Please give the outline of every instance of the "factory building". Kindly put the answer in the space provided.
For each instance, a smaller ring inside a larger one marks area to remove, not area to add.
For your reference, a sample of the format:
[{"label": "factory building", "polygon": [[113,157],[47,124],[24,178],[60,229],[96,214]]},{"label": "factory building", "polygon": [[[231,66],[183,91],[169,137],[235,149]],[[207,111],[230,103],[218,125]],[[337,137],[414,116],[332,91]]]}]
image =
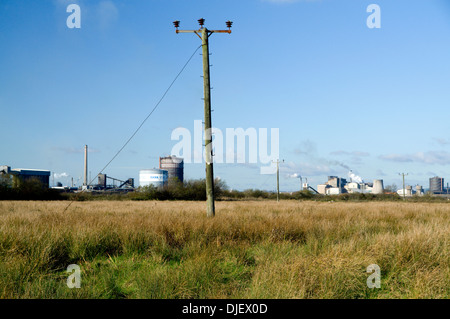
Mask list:
[{"label": "factory building", "polygon": [[319,184],[317,187],[318,193],[325,195],[335,195],[345,193],[364,193],[383,194],[384,192],[383,180],[376,180],[372,183],[357,182],[353,180],[348,183],[346,179],[335,176],[328,176],[328,181],[323,184]]},{"label": "factory building", "polygon": [[[345,185],[344,188],[347,193],[373,193],[373,183],[360,183],[352,182]],[[383,188],[381,193],[385,192]]]},{"label": "factory building", "polygon": [[413,187],[409,185],[405,185],[405,190],[401,189],[397,190],[397,194],[403,197],[403,193],[405,197],[410,197],[414,195],[418,196],[422,196],[424,195],[424,191],[422,186],[418,185],[415,186],[413,190]]},{"label": "factory building", "polygon": [[319,194],[321,194],[326,195],[327,193],[327,189],[332,187],[326,184],[320,184],[317,186],[317,190]]},{"label": "factory building", "polygon": [[338,195],[342,193],[342,189],[341,189],[337,187],[330,187],[326,189],[326,194],[329,195]]},{"label": "factory building", "polygon": [[7,175],[12,176],[13,182],[13,187],[19,187],[23,182],[33,181],[40,182],[43,188],[49,188],[49,182],[51,173],[49,170],[31,169],[26,169],[20,168],[16,169],[12,169],[8,166],[2,165],[4,166],[0,166],[0,175]]},{"label": "factory building", "polygon": [[168,171],[168,180],[170,181],[176,178],[182,183],[183,183],[184,177],[184,162],[183,158],[181,158],[174,156],[170,156],[166,157],[160,157],[159,160],[159,169]]},{"label": "factory building", "polygon": [[443,178],[436,176],[429,179],[430,186],[430,190],[429,190],[431,194],[442,194],[445,192],[444,187],[444,178]]},{"label": "factory building", "polygon": [[346,179],[335,176],[328,176],[328,180],[327,184],[331,186],[333,188],[340,188],[347,183]]},{"label": "factory building", "polygon": [[413,196],[414,193],[413,192],[412,186],[408,185],[407,186],[406,184],[405,189],[401,189],[397,190],[397,194],[401,196],[404,196],[409,197]]},{"label": "factory building", "polygon": [[330,195],[335,195],[343,193],[345,193],[344,185],[348,184],[346,179],[335,176],[328,176],[328,181],[324,184],[320,184],[317,186],[317,190],[319,194]]},{"label": "factory building", "polygon": [[418,196],[422,196],[424,195],[424,191],[422,186],[418,185],[415,186],[416,190],[416,193],[414,193]]},{"label": "factory building", "polygon": [[99,174],[98,177],[98,186],[104,189],[105,188],[107,187],[107,175],[105,174]]},{"label": "factory building", "polygon": [[160,188],[166,185],[167,185],[168,179],[168,172],[167,170],[157,169],[143,169],[145,170],[140,170],[139,177],[139,183],[140,187],[150,186],[152,185],[158,188]]},{"label": "factory building", "polygon": [[[111,189],[120,189],[123,187],[127,189],[133,189],[134,187],[134,178],[128,178],[126,181],[122,180],[111,177],[105,174],[99,174],[98,177],[98,181],[97,188],[102,189],[100,190]],[[107,185],[107,181],[108,179],[112,180],[113,184],[111,185]],[[117,181],[118,185],[115,184]]]},{"label": "factory building", "polygon": [[349,193],[356,193],[361,192],[361,185],[359,183],[355,182],[350,182],[344,186],[345,190]]}]

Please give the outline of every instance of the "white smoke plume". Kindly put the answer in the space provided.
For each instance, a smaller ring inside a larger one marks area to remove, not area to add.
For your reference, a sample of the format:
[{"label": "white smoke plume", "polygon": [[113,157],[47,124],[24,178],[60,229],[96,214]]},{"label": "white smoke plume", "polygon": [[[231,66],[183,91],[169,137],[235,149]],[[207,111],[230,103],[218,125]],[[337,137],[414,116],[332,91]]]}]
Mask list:
[{"label": "white smoke plume", "polygon": [[68,177],[69,175],[65,172],[61,173],[55,173],[53,174],[55,178],[57,178]]},{"label": "white smoke plume", "polygon": [[351,179],[352,182],[355,182],[359,184],[364,183],[363,179],[359,176],[355,174],[350,170],[348,174],[350,179]]}]

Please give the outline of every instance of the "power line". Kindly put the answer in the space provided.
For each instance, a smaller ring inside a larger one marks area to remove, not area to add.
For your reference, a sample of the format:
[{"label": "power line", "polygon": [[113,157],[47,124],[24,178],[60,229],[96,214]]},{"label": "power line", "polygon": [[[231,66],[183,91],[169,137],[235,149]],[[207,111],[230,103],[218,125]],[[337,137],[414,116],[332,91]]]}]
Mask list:
[{"label": "power line", "polygon": [[[103,172],[110,164],[121,152],[133,138],[141,128],[147,120],[153,113],[165,97],[170,89],[192,59],[197,51],[201,48],[201,44],[189,58],[180,71],[166,90],[160,99],[152,110],[142,122],[139,126],[131,136],[125,143],[122,147],[114,156],[97,175]],[[92,183],[93,179],[92,181],[88,184]]]},{"label": "power line", "polygon": [[[180,70],[159,100],[150,112],[133,133],[118,151],[112,158],[99,172],[88,184],[89,186],[94,181],[96,177],[104,171],[122,151],[129,143],[134,137],[142,127],[148,119],[154,112],[158,107],[165,97],[176,81],[185,69],[196,53],[203,45],[199,45],[194,51],[187,61]],[[73,202],[73,199],[69,204],[64,210],[63,213],[67,211],[67,210]]]}]

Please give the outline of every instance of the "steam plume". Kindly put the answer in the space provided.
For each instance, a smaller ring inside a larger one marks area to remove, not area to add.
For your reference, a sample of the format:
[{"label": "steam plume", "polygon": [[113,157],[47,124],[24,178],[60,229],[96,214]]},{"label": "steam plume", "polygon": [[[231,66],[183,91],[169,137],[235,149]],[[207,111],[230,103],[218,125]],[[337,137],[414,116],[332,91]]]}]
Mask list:
[{"label": "steam plume", "polygon": [[350,170],[348,174],[350,179],[351,179],[351,181],[355,182],[360,184],[364,182],[362,178],[359,176],[355,174]]}]

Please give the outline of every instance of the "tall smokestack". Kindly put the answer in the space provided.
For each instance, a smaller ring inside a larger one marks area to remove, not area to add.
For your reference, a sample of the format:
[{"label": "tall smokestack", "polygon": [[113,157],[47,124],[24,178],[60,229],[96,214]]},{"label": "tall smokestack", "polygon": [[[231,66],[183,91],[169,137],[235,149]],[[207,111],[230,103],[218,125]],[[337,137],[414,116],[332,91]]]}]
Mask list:
[{"label": "tall smokestack", "polygon": [[88,164],[87,160],[88,154],[88,147],[89,146],[85,145],[85,149],[84,164],[84,181],[83,185],[86,186],[88,185]]}]

